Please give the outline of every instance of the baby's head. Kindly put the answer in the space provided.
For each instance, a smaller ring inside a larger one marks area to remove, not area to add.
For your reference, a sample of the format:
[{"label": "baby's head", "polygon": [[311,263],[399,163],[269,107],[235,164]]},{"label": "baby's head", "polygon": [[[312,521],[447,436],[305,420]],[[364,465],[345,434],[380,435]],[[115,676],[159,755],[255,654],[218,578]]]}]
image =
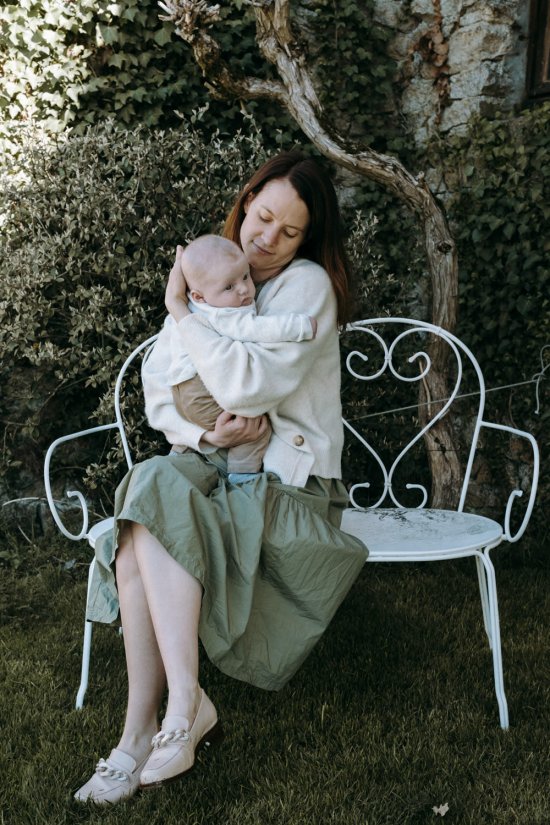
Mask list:
[{"label": "baby's head", "polygon": [[215,235],[204,235],[193,240],[185,249],[181,258],[182,272],[186,281],[191,298],[197,303],[205,303],[215,307],[238,307],[253,304],[255,289],[250,273],[249,265],[244,254],[238,245],[229,239]]}]

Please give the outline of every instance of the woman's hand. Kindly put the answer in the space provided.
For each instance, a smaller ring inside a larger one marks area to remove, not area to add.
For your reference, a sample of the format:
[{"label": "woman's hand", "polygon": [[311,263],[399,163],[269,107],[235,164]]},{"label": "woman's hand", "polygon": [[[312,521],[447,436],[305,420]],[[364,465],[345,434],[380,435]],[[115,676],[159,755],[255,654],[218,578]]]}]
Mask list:
[{"label": "woman's hand", "polygon": [[224,448],[237,446],[257,440],[265,431],[267,427],[267,416],[263,415],[253,418],[248,418],[241,416],[236,416],[228,412],[222,411],[216,421],[215,429],[204,434],[201,440],[218,448]]},{"label": "woman's hand", "polygon": [[170,272],[166,288],[165,297],[165,304],[168,311],[173,318],[178,322],[191,313],[187,304],[187,285],[181,267],[181,259],[183,252],[183,246],[177,245],[176,256],[175,262]]}]

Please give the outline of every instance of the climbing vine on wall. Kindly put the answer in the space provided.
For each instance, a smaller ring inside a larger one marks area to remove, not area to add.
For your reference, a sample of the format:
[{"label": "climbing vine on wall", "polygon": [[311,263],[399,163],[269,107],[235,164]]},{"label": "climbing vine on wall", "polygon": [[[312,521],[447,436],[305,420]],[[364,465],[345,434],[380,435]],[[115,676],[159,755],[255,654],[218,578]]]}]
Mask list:
[{"label": "climbing vine on wall", "polygon": [[[141,124],[164,128],[177,126],[181,118],[209,102],[211,112],[203,121],[204,126],[230,133],[243,123],[240,103],[212,102],[187,45],[176,36],[172,25],[160,20],[157,0],[127,0],[98,4],[91,0],[21,0],[0,9],[0,71],[4,80],[0,89],[0,128],[5,134],[16,124],[35,118],[48,130],[56,133],[69,127],[78,131],[111,115],[123,128]],[[392,62],[385,51],[386,31],[372,21],[372,3],[347,1],[337,4],[323,0],[307,0],[296,9],[310,18],[310,48],[319,56],[319,76],[326,106],[338,106],[341,116],[356,131],[387,133],[387,127],[375,113],[384,108],[391,95]],[[254,19],[243,0],[222,3],[222,22],[217,33],[226,58],[243,73],[263,74],[265,65],[256,48]],[[251,102],[246,106],[264,126],[267,140],[274,145],[286,139],[298,139],[298,131],[291,119],[275,107]]]},{"label": "climbing vine on wall", "polygon": [[52,132],[96,122],[111,114],[123,125],[130,126],[142,122],[153,125],[174,120],[174,101],[185,93],[187,104],[196,105],[201,95],[200,83],[189,78],[180,46],[169,27],[159,21],[155,3],[136,0],[99,4],[89,0],[81,0],[68,4],[60,0],[23,0],[16,4],[4,6],[0,12],[1,64],[4,81],[0,95],[1,121],[15,123],[34,118]]},{"label": "climbing vine on wall", "polygon": [[550,147],[550,103],[514,117],[496,116],[491,120],[479,118],[473,120],[467,133],[439,145],[436,153],[429,152],[429,162],[439,164],[444,168],[450,195],[447,207],[459,248],[460,276],[461,333],[484,359],[487,376],[491,382],[509,383],[518,378],[518,370],[535,371],[541,345],[550,342],[550,241],[547,230],[550,212],[547,193],[550,182],[548,158]]}]

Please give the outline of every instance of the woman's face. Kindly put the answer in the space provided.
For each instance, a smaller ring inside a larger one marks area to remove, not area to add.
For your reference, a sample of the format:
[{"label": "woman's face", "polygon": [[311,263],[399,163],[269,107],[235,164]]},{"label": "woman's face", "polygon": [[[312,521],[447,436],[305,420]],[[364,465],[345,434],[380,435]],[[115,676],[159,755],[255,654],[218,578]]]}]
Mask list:
[{"label": "woman's face", "polygon": [[253,279],[258,284],[279,273],[295,256],[307,233],[310,218],[308,209],[288,179],[275,179],[268,182],[256,195],[250,194],[245,204],[245,218],[241,226],[240,235],[241,246],[248,261]]}]

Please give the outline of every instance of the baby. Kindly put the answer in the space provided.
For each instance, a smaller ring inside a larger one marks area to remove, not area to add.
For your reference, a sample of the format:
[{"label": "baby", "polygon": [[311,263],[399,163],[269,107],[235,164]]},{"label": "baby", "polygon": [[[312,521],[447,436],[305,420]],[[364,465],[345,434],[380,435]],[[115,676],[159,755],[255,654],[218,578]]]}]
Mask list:
[{"label": "baby", "polygon": [[[235,340],[261,343],[298,342],[315,338],[317,323],[315,319],[305,315],[291,314],[267,316],[257,316],[255,304],[255,287],[251,277],[247,260],[239,246],[228,239],[214,235],[204,235],[191,242],[184,251],[181,258],[182,272],[188,288],[189,307],[191,311],[204,314],[210,324],[219,334]],[[207,390],[180,340],[177,324],[171,323],[171,357],[167,379],[172,391],[175,407],[181,416],[207,430],[213,430],[222,409]],[[266,431],[254,442],[229,448],[227,458],[230,483],[245,482],[261,470],[263,459],[271,434],[269,423]]]}]

